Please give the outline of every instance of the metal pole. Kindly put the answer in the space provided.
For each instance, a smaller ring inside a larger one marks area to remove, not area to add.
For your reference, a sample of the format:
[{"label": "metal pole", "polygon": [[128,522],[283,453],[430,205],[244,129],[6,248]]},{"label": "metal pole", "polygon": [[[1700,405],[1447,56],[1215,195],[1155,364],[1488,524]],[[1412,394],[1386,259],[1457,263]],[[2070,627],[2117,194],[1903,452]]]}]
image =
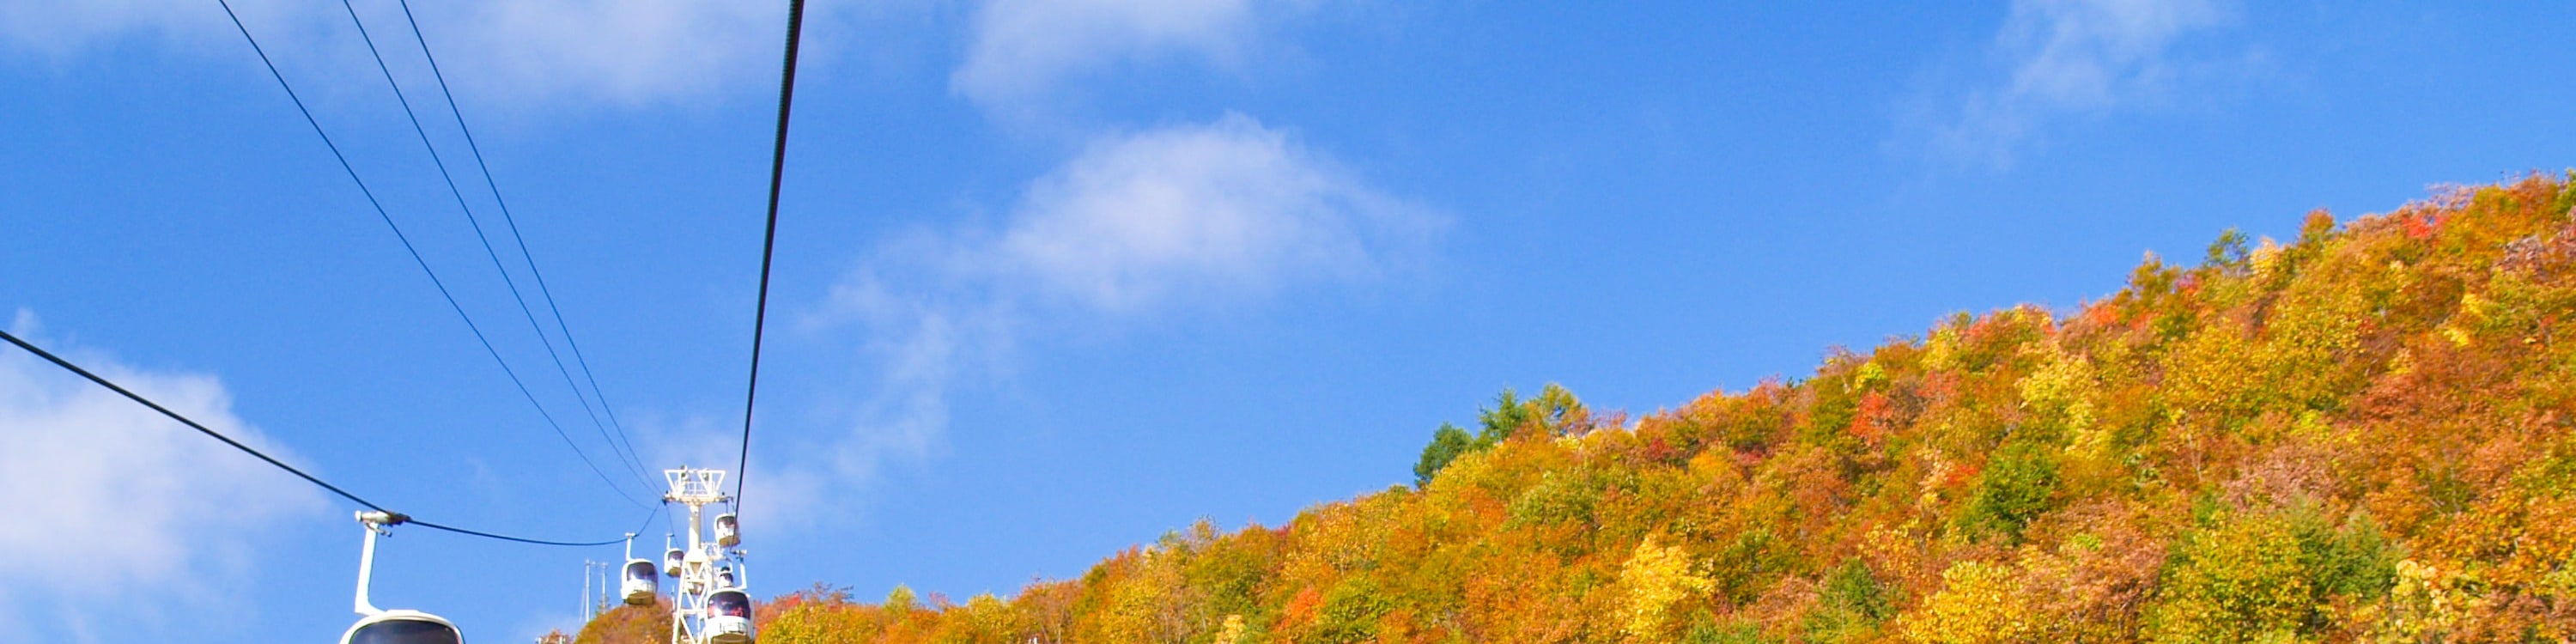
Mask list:
[{"label": "metal pole", "polygon": [[390,521],[389,513],[360,511],[355,514],[365,533],[360,569],[353,604],[354,611],[363,616],[371,616],[381,613],[370,601],[370,586],[373,560],[377,537],[382,530],[380,523]]}]

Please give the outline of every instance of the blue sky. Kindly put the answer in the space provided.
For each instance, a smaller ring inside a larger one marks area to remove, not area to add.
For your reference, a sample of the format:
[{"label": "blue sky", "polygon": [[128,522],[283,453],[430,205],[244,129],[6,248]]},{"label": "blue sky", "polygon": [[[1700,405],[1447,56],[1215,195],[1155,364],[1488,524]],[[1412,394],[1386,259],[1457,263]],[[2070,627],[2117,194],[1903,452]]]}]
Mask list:
[{"label": "blue sky", "polygon": [[[1828,349],[1916,333],[1944,314],[2034,302],[2064,308],[2112,292],[2145,252],[2191,261],[2224,228],[2284,238],[2316,207],[2346,218],[2394,208],[2438,184],[2488,182],[2576,165],[2567,5],[2070,0],[1914,6],[1193,0],[816,1],[808,17],[745,519],[758,595],[827,582],[873,597],[898,583],[956,598],[1079,574],[1096,559],[1204,517],[1230,528],[1403,482],[1432,427],[1467,420],[1500,389],[1563,382],[1595,407],[1645,412],[1810,369]],[[476,344],[210,1],[0,2],[0,323],[397,509],[451,523],[558,539],[612,538],[644,516],[580,463]],[[467,0],[414,7],[500,187],[614,411],[651,467],[733,462],[749,340],[783,7],[762,3]],[[345,505],[25,357],[0,355],[0,481],[25,499],[0,527],[0,566],[0,617],[67,641],[323,641],[344,627],[359,535]],[[608,450],[516,309],[337,2],[241,0],[244,17],[432,266],[579,447],[612,469]],[[378,564],[377,603],[440,611],[489,643],[575,626],[581,563],[616,551],[531,548],[398,528]],[[393,3],[356,1],[480,218],[497,217]]]}]

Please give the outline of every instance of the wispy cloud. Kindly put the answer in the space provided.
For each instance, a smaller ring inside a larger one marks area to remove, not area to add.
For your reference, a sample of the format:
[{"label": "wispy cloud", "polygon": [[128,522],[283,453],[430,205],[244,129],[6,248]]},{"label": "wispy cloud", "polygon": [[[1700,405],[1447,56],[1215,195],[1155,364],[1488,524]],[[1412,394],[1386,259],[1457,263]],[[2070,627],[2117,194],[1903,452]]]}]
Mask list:
[{"label": "wispy cloud", "polygon": [[1935,153],[2004,166],[2052,120],[2069,115],[2095,114],[2130,106],[2160,102],[2223,64],[2220,59],[2194,58],[2180,52],[2189,37],[2230,25],[2236,14],[2229,0],[2014,0],[2007,19],[1987,51],[1992,67],[1964,92],[1949,90],[1935,92],[1950,104],[1920,124]]},{"label": "wispy cloud", "polygon": [[[494,0],[477,2],[419,3],[414,7],[448,39],[437,43],[463,71],[455,74],[486,95],[607,100],[632,103],[691,97],[729,86],[744,69],[773,72],[784,28],[784,4],[733,0]],[[836,3],[822,2],[809,9],[808,21],[823,22]]]},{"label": "wispy cloud", "polygon": [[1262,14],[1301,11],[1312,2],[1258,2],[1254,0],[986,0],[974,14],[965,62],[951,77],[952,90],[988,108],[1011,112],[1043,99],[1062,84],[1120,63],[1180,59],[1225,68],[1239,63],[1255,39]]},{"label": "wispy cloud", "polygon": [[[617,105],[677,102],[765,84],[774,68],[783,28],[784,3],[725,0],[455,0],[410,3],[450,78],[469,99],[506,106],[571,102]],[[983,0],[975,5],[965,27],[964,59],[949,79],[954,93],[1000,113],[1024,110],[1075,79],[1126,63],[1179,61],[1232,69],[1254,50],[1265,24],[1313,9],[1321,0]],[[131,43],[173,44],[201,56],[245,56],[233,27],[214,3],[203,0],[0,0],[0,54],[58,59],[105,51]],[[373,71],[339,2],[328,0],[265,0],[233,3],[250,27],[290,67],[330,67],[335,81],[374,83]],[[925,0],[814,0],[807,9],[807,49],[832,50],[852,26],[891,14],[945,15],[940,3]],[[380,39],[409,44],[401,11],[392,0],[358,0],[356,7]],[[409,47],[389,46],[399,74],[426,82],[426,68],[410,60]],[[827,55],[807,57],[808,66],[830,62]]]},{"label": "wispy cloud", "polygon": [[1158,306],[1184,294],[1264,293],[1284,281],[1362,277],[1376,272],[1389,255],[1386,244],[1413,241],[1426,218],[1418,209],[1364,187],[1333,163],[1292,145],[1287,135],[1236,113],[1204,126],[1173,128],[1101,139],[1071,162],[1032,184],[1009,227],[984,248],[974,249],[976,270],[1033,290],[1034,294],[1100,311],[1119,312]]},{"label": "wispy cloud", "polygon": [[1006,370],[1016,347],[1040,335],[1037,325],[1114,324],[1147,316],[1265,300],[1299,287],[1357,283],[1404,272],[1431,248],[1446,218],[1426,208],[1379,192],[1327,157],[1244,115],[1229,115],[1210,123],[1181,125],[1100,137],[1064,164],[1030,183],[999,227],[926,231],[888,244],[836,286],[826,307],[806,320],[810,330],[857,327],[873,340],[861,348],[877,394],[856,409],[850,433],[834,438],[827,463],[840,481],[864,480],[889,459],[919,457],[935,450],[947,426],[950,390],[959,382]]},{"label": "wispy cloud", "polygon": [[[318,517],[325,500],[302,482],[237,453],[151,411],[7,346],[0,354],[0,466],[0,489],[14,490],[9,520],[0,522],[0,550],[20,555],[0,559],[0,617],[18,625],[51,625],[67,615],[97,636],[132,627],[132,611],[157,599],[220,604],[215,595],[251,567],[256,543],[285,517]],[[217,377],[198,374],[137,369],[91,351],[63,350],[58,341],[53,348],[89,368],[202,423],[284,459],[295,460],[230,411],[230,397]],[[37,334],[35,317],[21,310],[11,326],[21,338]]]},{"label": "wispy cloud", "polygon": [[[604,104],[681,102],[743,83],[760,86],[752,69],[773,73],[784,24],[784,4],[727,0],[461,0],[411,4],[448,77],[466,97],[505,106],[568,101]],[[213,2],[198,0],[0,0],[0,53],[12,50],[53,58],[75,56],[126,40],[173,43],[200,54],[248,57],[232,25]],[[343,6],[324,0],[233,3],[255,35],[290,67],[332,67],[335,81],[375,83],[371,60],[355,48],[357,37]],[[383,0],[365,0],[356,6],[401,73],[429,83],[398,6]],[[809,26],[854,9],[856,2],[816,2],[808,11]]]},{"label": "wispy cloud", "polygon": [[[231,27],[216,3],[181,0],[101,0],[74,2],[51,0],[0,0],[0,47],[54,56],[66,56],[113,40],[138,37],[187,40],[196,40],[220,33],[211,29],[216,26]],[[280,14],[261,6],[245,8],[245,21],[259,27],[275,27],[274,17]],[[302,8],[320,8],[320,3],[308,1],[297,3]]]}]

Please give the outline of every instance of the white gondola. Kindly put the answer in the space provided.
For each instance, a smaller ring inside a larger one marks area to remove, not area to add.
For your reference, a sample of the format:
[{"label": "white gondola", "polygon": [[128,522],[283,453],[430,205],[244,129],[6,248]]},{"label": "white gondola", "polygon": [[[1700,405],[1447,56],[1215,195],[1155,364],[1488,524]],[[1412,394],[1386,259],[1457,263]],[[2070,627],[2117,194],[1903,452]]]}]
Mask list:
[{"label": "white gondola", "polygon": [[714,528],[715,540],[718,546],[729,548],[740,544],[738,525],[738,519],[734,513],[719,514],[714,520]]},{"label": "white gondola", "polygon": [[752,603],[747,594],[737,589],[724,589],[709,594],[706,601],[708,614],[704,622],[704,635],[708,644],[753,644],[755,637],[751,621],[752,613]]},{"label": "white gondola", "polygon": [[654,562],[644,559],[631,559],[625,565],[623,574],[622,591],[624,603],[631,605],[648,605],[653,603],[659,589],[658,584],[660,573]]},{"label": "white gondola", "polygon": [[461,634],[453,624],[438,616],[411,610],[387,610],[361,619],[342,635],[341,644],[464,644]]},{"label": "white gondola", "polygon": [[348,629],[340,640],[341,644],[463,644],[464,638],[453,623],[436,615],[414,610],[383,610],[371,605],[369,590],[376,537],[385,525],[403,523],[406,519],[399,515],[383,512],[358,512],[357,517],[364,527],[366,534],[353,609],[363,617]]},{"label": "white gondola", "polygon": [[677,548],[667,549],[664,561],[664,570],[669,576],[676,577],[681,576],[685,558],[684,551]]},{"label": "white gondola", "polygon": [[741,585],[738,580],[735,570],[730,566],[725,566],[718,569],[716,573],[717,581],[717,585],[722,588],[737,588]]}]

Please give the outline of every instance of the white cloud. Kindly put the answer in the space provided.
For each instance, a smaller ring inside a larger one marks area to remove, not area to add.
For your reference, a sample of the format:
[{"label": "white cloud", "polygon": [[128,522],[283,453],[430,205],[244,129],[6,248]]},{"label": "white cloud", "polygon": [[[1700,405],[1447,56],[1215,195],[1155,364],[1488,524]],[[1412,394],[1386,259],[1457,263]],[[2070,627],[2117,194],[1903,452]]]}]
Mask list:
[{"label": "white cloud", "polygon": [[[0,522],[0,551],[17,555],[0,559],[0,617],[22,626],[33,618],[71,616],[74,630],[125,629],[120,618],[157,599],[210,602],[215,589],[231,586],[250,567],[250,554],[281,518],[315,516],[326,506],[319,494],[300,481],[9,345],[0,350],[0,479],[0,489],[12,490],[10,519]],[[219,379],[199,374],[135,369],[89,351],[68,350],[55,343],[49,349],[203,424],[286,460],[294,460],[231,412],[229,396]],[[36,325],[32,315],[21,311],[13,325],[16,336],[29,337]]]},{"label": "white cloud", "polygon": [[824,311],[806,320],[809,328],[853,325],[863,329],[875,395],[850,412],[856,420],[851,434],[837,439],[827,463],[843,482],[871,477],[888,458],[915,457],[935,451],[947,424],[950,389],[959,381],[1006,371],[1013,349],[1034,334],[1039,320],[1052,327],[1129,320],[1139,316],[1264,299],[1300,285],[1348,284],[1403,271],[1426,251],[1446,220],[1426,208],[1377,192],[1328,158],[1247,117],[1231,114],[1212,123],[1175,126],[1099,138],[1063,165],[1030,183],[997,230],[961,229],[925,232],[887,245],[836,287]]},{"label": "white cloud", "polygon": [[[461,0],[411,4],[449,80],[464,97],[514,106],[563,99],[624,104],[680,101],[719,90],[766,86],[774,82],[784,29],[784,3],[725,0]],[[0,52],[14,49],[62,59],[123,40],[167,41],[201,55],[248,58],[234,27],[215,3],[205,0],[0,0]],[[261,44],[293,74],[299,67],[332,67],[329,79],[341,83],[380,83],[342,6],[322,0],[237,0],[233,3]],[[387,0],[365,0],[356,7],[404,83],[432,83],[399,6]],[[853,3],[823,1],[809,4],[806,20],[809,33]]]},{"label": "white cloud", "polygon": [[[729,76],[757,70],[761,79],[774,77],[784,35],[784,3],[731,0],[496,0],[482,2],[422,3],[414,9],[442,14],[420,16],[448,36],[433,41],[461,71],[450,71],[451,78],[471,82],[486,94],[566,95],[634,102],[699,94],[728,84]],[[831,2],[808,7],[808,27],[819,21]]]},{"label": "white cloud", "polygon": [[[450,81],[465,100],[512,108],[566,101],[625,105],[678,102],[719,93],[741,93],[774,84],[784,25],[784,3],[725,0],[454,0],[411,4]],[[953,90],[980,105],[1002,111],[1023,110],[1072,79],[1124,62],[1182,59],[1230,69],[1250,53],[1265,19],[1311,10],[1317,0],[984,0],[967,20],[965,58],[949,79]],[[220,8],[206,0],[0,0],[0,52],[59,59],[110,49],[110,45],[131,42],[174,44],[195,55],[223,60],[248,60],[237,33]],[[234,0],[250,29],[300,84],[316,74],[334,84],[370,87],[380,82],[342,6],[329,0]],[[864,22],[894,14],[940,14],[939,4],[922,0],[815,0],[806,9],[805,67],[823,64]],[[358,0],[356,7],[405,84],[431,82],[397,4],[391,0]]]},{"label": "white cloud", "polygon": [[[105,41],[134,34],[148,34],[155,37],[192,39],[214,34],[212,27],[232,28],[216,3],[185,0],[0,0],[0,43],[53,56],[65,56]],[[244,20],[259,26],[270,26],[253,18],[270,14],[266,12],[250,12]]]},{"label": "white cloud", "polygon": [[1286,136],[1240,115],[1230,115],[1210,125],[1148,132],[1098,141],[1073,162],[1038,180],[1029,190],[1009,228],[980,252],[982,269],[1038,289],[1043,293],[1099,310],[1119,311],[1152,306],[1181,293],[1261,293],[1283,280],[1348,278],[1376,272],[1385,242],[1411,241],[1424,222],[1418,210],[1361,186],[1340,169],[1291,145]]},{"label": "white cloud", "polygon": [[1093,71],[1123,60],[1174,56],[1195,57],[1222,67],[1236,62],[1254,35],[1258,4],[1252,0],[988,0],[975,13],[966,60],[951,78],[952,89],[988,107],[1012,105],[1039,98],[1071,76]]},{"label": "white cloud", "polygon": [[2137,104],[2163,101],[2180,86],[2208,73],[2212,63],[2180,54],[2177,46],[2188,37],[2228,25],[2235,13],[2228,0],[2014,0],[2008,18],[1988,51],[1999,64],[2000,77],[1967,92],[1952,116],[1932,132],[1933,145],[1944,153],[2007,165],[2015,148],[2032,138],[2047,121],[2060,115],[2096,113]]}]

